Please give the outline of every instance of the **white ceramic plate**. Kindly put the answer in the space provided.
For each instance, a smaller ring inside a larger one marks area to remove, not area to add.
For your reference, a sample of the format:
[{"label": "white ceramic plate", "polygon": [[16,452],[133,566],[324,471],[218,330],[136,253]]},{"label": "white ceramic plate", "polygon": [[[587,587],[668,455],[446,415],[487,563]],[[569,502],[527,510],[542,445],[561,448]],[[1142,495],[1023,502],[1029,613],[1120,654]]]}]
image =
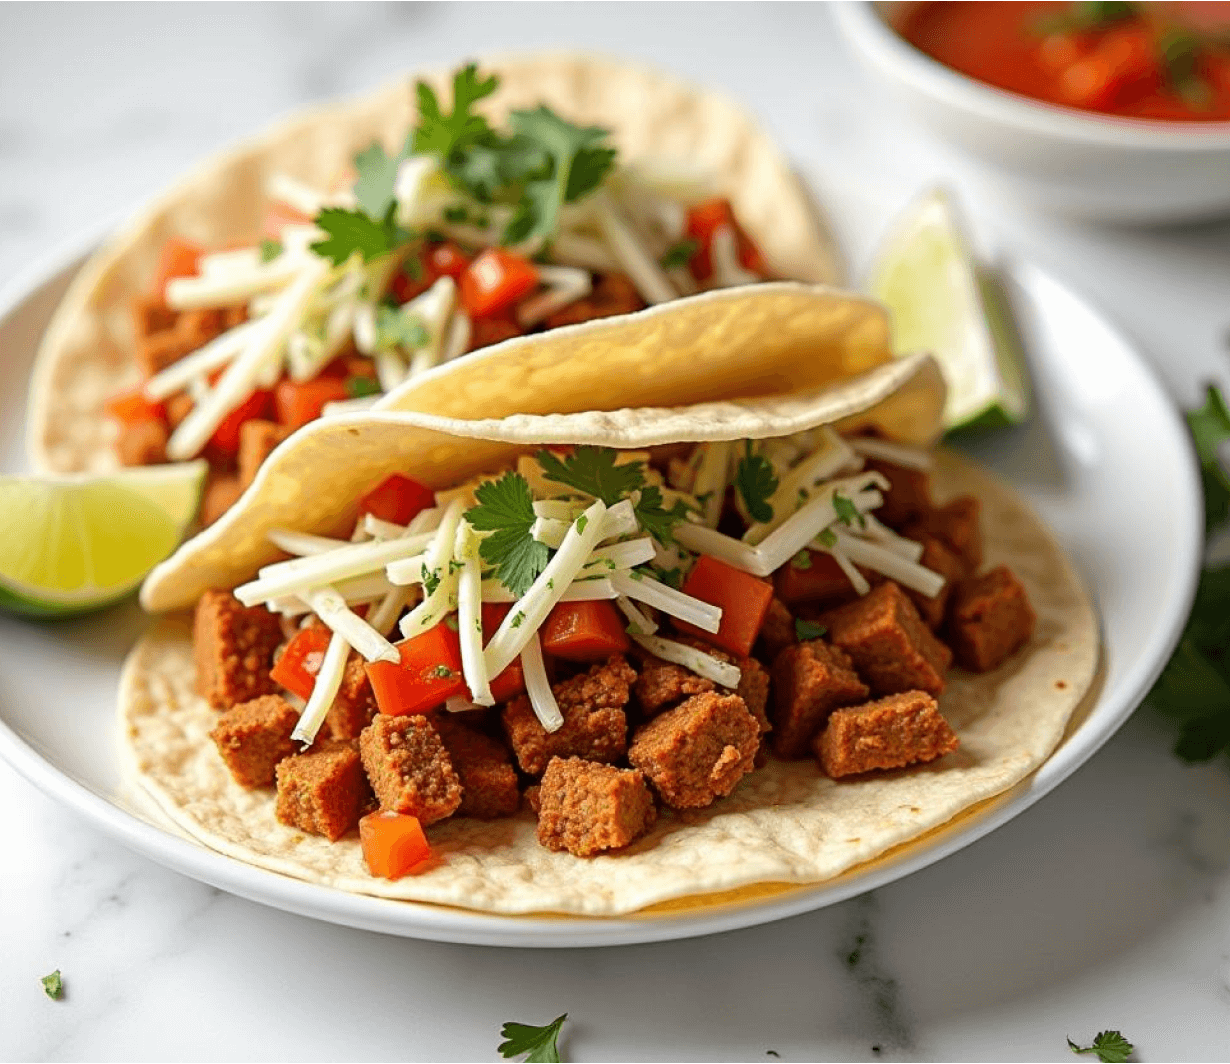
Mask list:
[{"label": "white ceramic plate", "polygon": [[[502,917],[352,895],[282,877],[216,854],[147,820],[121,796],[114,700],[121,661],[146,622],[134,603],[87,618],[40,625],[0,615],[0,755],[33,783],[127,845],[172,869],[252,900],[332,922],[412,937],[480,944],[557,947],[632,943],[693,936],[771,921],[829,905],[903,877],[973,842],[1026,809],[1077,769],[1112,735],[1140,701],[1170,653],[1189,609],[1200,557],[1202,526],[1200,487],[1183,423],[1140,356],[1098,314],[1062,284],[1026,263],[1006,267],[1007,288],[1029,349],[1039,411],[1030,425],[986,439],[974,451],[1027,496],[1066,546],[1093,591],[1101,613],[1105,640],[1105,669],[1101,693],[1057,752],[1033,777],[975,813],[875,863],[824,885],[793,889],[770,898],[670,914],[616,919]],[[0,299],[0,469],[20,470],[24,394],[34,348],[56,302],[83,257],[80,252],[63,257]]]}]

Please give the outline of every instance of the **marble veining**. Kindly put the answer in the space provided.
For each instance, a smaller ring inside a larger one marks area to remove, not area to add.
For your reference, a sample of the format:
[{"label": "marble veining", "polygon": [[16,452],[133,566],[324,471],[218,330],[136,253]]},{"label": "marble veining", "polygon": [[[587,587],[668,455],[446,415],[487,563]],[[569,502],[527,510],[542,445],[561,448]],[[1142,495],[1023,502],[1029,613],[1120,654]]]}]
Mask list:
[{"label": "marble veining", "polygon": [[[562,1048],[571,1060],[1072,1060],[1063,1038],[1089,1039],[1103,1027],[1120,1027],[1146,1059],[1224,1059],[1230,1044],[1230,775],[1225,761],[1191,768],[1172,758],[1169,727],[1145,708],[1074,778],[1014,822],[951,858],[861,899],[779,923],[693,941],[586,951],[495,950],[397,939],[314,922],[258,906],[160,868],[94,831],[0,764],[0,834],[7,840],[0,884],[0,1059],[493,1059],[503,1021],[542,1023],[569,1011]],[[901,119],[857,69],[818,5],[201,5],[66,7],[0,4],[0,287],[44,253],[109,218],[121,218],[204,156],[300,107],[372,86],[406,69],[501,49],[583,46],[652,61],[724,89],[761,115],[823,198],[845,186],[898,203],[940,178],[962,191],[977,232],[1070,280],[1140,341],[1175,397],[1190,404],[1204,379],[1227,380],[1225,341],[1230,285],[1230,225],[1112,231],[1035,217],[984,199],[955,160]],[[65,976],[64,1000],[47,1000],[38,980],[57,966]],[[0,674],[0,700],[18,695]],[[877,233],[866,231],[852,245],[870,247]],[[130,617],[112,638],[128,639]]]}]

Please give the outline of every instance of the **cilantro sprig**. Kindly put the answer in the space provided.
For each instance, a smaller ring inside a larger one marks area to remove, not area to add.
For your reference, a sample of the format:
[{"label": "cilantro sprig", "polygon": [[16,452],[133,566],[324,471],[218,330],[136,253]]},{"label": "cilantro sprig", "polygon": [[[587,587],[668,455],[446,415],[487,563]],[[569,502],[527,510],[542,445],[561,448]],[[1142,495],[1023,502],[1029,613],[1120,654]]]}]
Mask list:
[{"label": "cilantro sprig", "polygon": [[1218,389],[1209,384],[1203,406],[1185,413],[1200,465],[1204,491],[1206,534],[1224,523],[1230,516],[1230,476],[1219,460],[1219,446],[1230,440],[1230,410]]},{"label": "cilantro sprig", "polygon": [[498,480],[483,483],[475,490],[476,506],[466,512],[465,518],[476,531],[492,533],[480,543],[480,557],[496,568],[497,577],[514,595],[522,596],[549,562],[549,551],[546,545],[531,538],[531,529],[536,517],[533,508],[533,497],[528,481],[518,473],[509,471]]},{"label": "cilantro sprig", "polygon": [[778,488],[779,481],[771,462],[762,455],[753,452],[753,445],[749,439],[745,455],[740,458],[737,466],[734,481],[735,488],[742,499],[749,515],[755,522],[766,523],[773,519],[774,513],[769,501]]},{"label": "cilantro sprig", "polygon": [[47,996],[53,1000],[59,1000],[63,994],[63,981],[61,973],[58,969],[41,978],[40,982]]},{"label": "cilantro sprig", "polygon": [[512,1022],[505,1023],[501,1029],[501,1037],[506,1040],[499,1045],[498,1050],[503,1057],[508,1058],[526,1054],[523,1059],[529,1064],[540,1061],[544,1064],[559,1064],[560,1058],[557,1042],[562,1027],[567,1018],[566,1012],[547,1025],[535,1026]]},{"label": "cilantro sprig", "polygon": [[839,521],[850,527],[865,527],[866,519],[851,500],[840,492],[834,492],[832,502]]},{"label": "cilantro sprig", "polygon": [[1134,1050],[1134,1046],[1118,1030],[1108,1030],[1097,1033],[1091,1045],[1082,1047],[1068,1037],[1067,1044],[1075,1055],[1094,1054],[1104,1064],[1126,1064]]},{"label": "cilantro sprig", "polygon": [[413,234],[399,226],[394,219],[395,205],[391,205],[382,218],[374,218],[362,210],[350,210],[342,208],[323,208],[314,220],[314,224],[326,233],[326,238],[311,244],[311,249],[337,266],[344,264],[357,251],[366,263],[396,250],[413,239]]}]

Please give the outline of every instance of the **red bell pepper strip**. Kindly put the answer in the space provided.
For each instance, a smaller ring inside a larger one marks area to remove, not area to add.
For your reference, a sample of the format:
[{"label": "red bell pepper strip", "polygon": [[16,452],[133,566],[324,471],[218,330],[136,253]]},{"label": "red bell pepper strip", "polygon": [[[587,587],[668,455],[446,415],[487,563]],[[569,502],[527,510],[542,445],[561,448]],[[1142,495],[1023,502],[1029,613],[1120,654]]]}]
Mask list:
[{"label": "red bell pepper strip", "polygon": [[709,280],[713,272],[711,251],[714,234],[723,226],[729,226],[734,232],[739,262],[742,267],[761,276],[767,276],[767,269],[763,257],[755,244],[739,225],[728,200],[724,198],[714,198],[690,208],[687,213],[685,230],[687,236],[699,245],[690,260],[689,265],[694,276],[701,281]]},{"label": "red bell pepper strip", "polygon": [[153,285],[153,291],[164,296],[167,282],[174,278],[195,276],[199,269],[199,261],[206,249],[199,244],[177,237],[171,237],[165,243],[160,254]]},{"label": "red bell pepper strip", "polygon": [[545,653],[576,662],[592,662],[627,651],[631,645],[626,630],[626,621],[609,600],[559,602],[548,616],[541,629],[542,648]]},{"label": "red bell pepper strip", "polygon": [[373,876],[394,880],[400,878],[431,856],[431,851],[419,820],[414,816],[388,811],[377,811],[360,818],[359,827],[361,847],[368,869]]},{"label": "red bell pepper strip", "polygon": [[467,313],[476,319],[497,315],[510,308],[536,288],[539,282],[537,268],[527,259],[504,249],[486,249],[471,263],[459,279],[460,299]]},{"label": "red bell pepper strip", "polygon": [[309,627],[301,629],[288,643],[269,675],[277,684],[305,700],[310,698],[332,634],[329,629],[314,624]]},{"label": "red bell pepper strip", "polygon": [[125,424],[133,424],[143,421],[153,420],[165,423],[167,419],[165,405],[161,402],[153,402],[145,396],[142,386],[137,387],[113,397],[106,402],[105,409],[108,414]]},{"label": "red bell pepper strip", "polygon": [[688,623],[677,621],[677,626],[739,656],[746,656],[750,653],[773,597],[773,585],[709,556],[701,555],[685,581],[681,591],[705,602],[721,607],[722,615],[718,633],[708,633]]},{"label": "red bell pepper strip", "polygon": [[404,526],[420,512],[434,505],[434,491],[414,479],[398,474],[391,474],[359,499],[359,515],[370,513],[380,519]]},{"label": "red bell pepper strip", "polygon": [[279,381],[274,391],[274,401],[277,419],[283,426],[292,430],[319,418],[325,403],[345,400],[351,397],[344,380],[330,376],[319,376],[309,381],[297,382],[287,379]]},{"label": "red bell pepper strip", "polygon": [[788,606],[804,603],[821,603],[845,597],[852,592],[852,586],[849,579],[832,556],[824,552],[808,551],[807,556],[810,563],[806,568],[796,566],[792,561],[780,568],[773,577],[778,597]]},{"label": "red bell pepper strip", "polygon": [[402,715],[423,713],[441,704],[449,698],[467,693],[463,675],[458,634],[447,624],[442,622],[425,632],[396,644],[401,662],[376,661],[365,665],[380,713]]}]

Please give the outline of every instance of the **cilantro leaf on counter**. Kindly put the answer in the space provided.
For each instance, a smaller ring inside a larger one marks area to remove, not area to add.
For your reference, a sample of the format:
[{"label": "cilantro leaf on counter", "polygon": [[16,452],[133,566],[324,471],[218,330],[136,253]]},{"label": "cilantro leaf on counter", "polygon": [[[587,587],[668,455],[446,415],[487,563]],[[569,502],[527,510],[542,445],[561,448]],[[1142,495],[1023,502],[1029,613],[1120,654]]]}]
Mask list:
[{"label": "cilantro leaf on counter", "polygon": [[40,980],[46,995],[53,1000],[59,1000],[63,994],[63,982],[61,972],[57,969]]},{"label": "cilantro leaf on counter", "polygon": [[547,480],[563,484],[585,494],[598,498],[609,507],[645,485],[644,466],[640,461],[617,464],[618,453],[615,449],[590,445],[582,445],[563,457],[544,449],[535,454]]},{"label": "cilantro leaf on counter", "polygon": [[530,532],[536,517],[533,508],[533,497],[529,484],[519,473],[509,471],[498,480],[483,483],[474,491],[477,505],[466,512],[465,518],[476,531],[491,532],[480,544],[480,557],[495,567],[497,579],[517,597],[523,595],[546,566],[549,559],[549,551],[546,545],[533,539]]},{"label": "cilantro leaf on counter", "polygon": [[357,250],[365,261],[371,261],[400,247],[412,240],[412,234],[398,226],[394,220],[395,205],[391,204],[380,221],[361,210],[349,210],[342,208],[325,208],[314,218],[315,225],[326,233],[326,238],[310,245],[313,251],[333,262],[335,266],[343,265]]},{"label": "cilantro leaf on counter", "polygon": [[560,1059],[557,1041],[561,1029],[568,1016],[565,1012],[549,1024],[542,1026],[535,1026],[512,1022],[504,1023],[500,1032],[505,1041],[499,1045],[498,1050],[503,1057],[510,1058],[526,1053],[524,1060],[529,1064],[558,1064]]},{"label": "cilantro leaf on counter", "polygon": [[797,617],[794,621],[794,627],[797,640],[803,642],[821,638],[827,631],[826,627]]},{"label": "cilantro leaf on counter", "polygon": [[662,255],[659,260],[660,265],[665,269],[670,269],[678,267],[686,267],[690,262],[693,256],[699,248],[699,242],[693,239],[682,239],[671,245]]},{"label": "cilantro leaf on counter", "polygon": [[664,507],[660,489],[654,485],[648,485],[641,490],[639,499],[634,507],[635,516],[645,532],[664,545],[673,544],[675,527],[686,518],[689,509],[682,500],[677,500],[669,510]]},{"label": "cilantro leaf on counter", "polygon": [[1096,1035],[1091,1045],[1082,1047],[1068,1038],[1068,1045],[1074,1054],[1095,1054],[1103,1064],[1124,1064],[1134,1051],[1134,1046],[1118,1030],[1107,1030]]},{"label": "cilantro leaf on counter", "polygon": [[1219,445],[1230,439],[1230,411],[1216,386],[1208,385],[1204,405],[1185,414],[1192,435],[1201,469],[1205,500],[1206,534],[1222,524],[1230,517],[1230,476],[1218,458]]},{"label": "cilantro leaf on counter", "polygon": [[749,515],[755,522],[766,523],[773,519],[774,513],[769,501],[777,489],[779,482],[771,462],[762,455],[753,453],[752,444],[749,439],[745,455],[739,459],[733,484],[742,499]]}]

